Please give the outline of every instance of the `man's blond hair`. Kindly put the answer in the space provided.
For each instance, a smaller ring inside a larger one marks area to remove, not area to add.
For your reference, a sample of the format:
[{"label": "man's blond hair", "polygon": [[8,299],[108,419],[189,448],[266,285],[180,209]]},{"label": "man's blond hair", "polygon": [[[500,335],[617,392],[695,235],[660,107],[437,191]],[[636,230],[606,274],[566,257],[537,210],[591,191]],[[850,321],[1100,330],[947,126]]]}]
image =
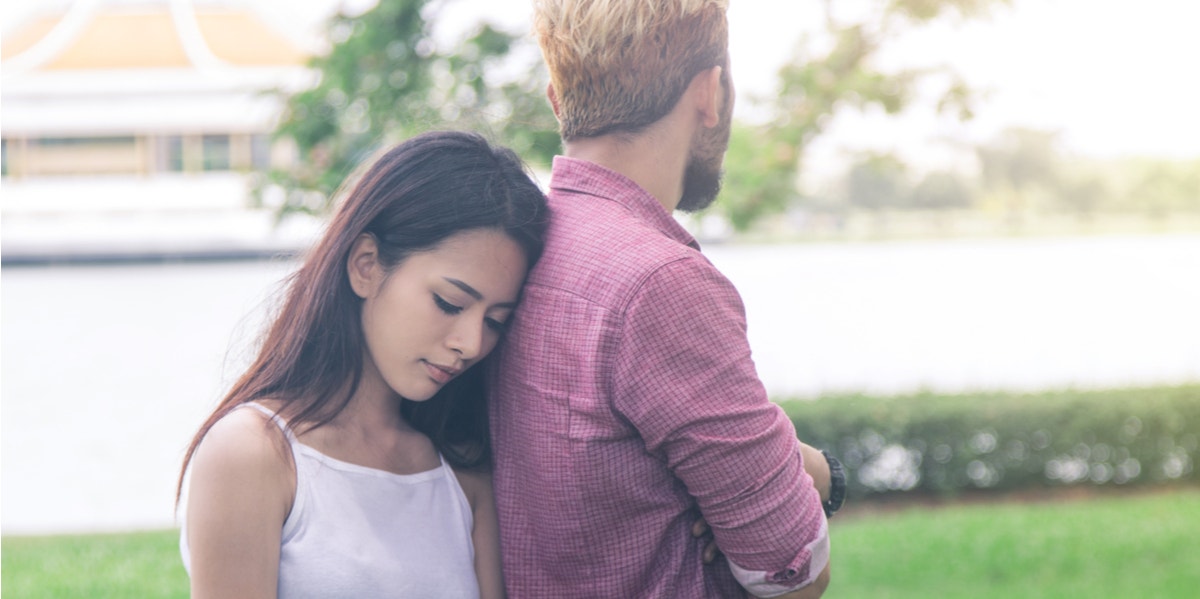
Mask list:
[{"label": "man's blond hair", "polygon": [[534,27],[559,105],[560,132],[564,140],[592,137],[614,132],[637,132],[666,115],[677,102],[695,74],[714,66],[727,66],[728,49],[727,0],[534,0]]}]

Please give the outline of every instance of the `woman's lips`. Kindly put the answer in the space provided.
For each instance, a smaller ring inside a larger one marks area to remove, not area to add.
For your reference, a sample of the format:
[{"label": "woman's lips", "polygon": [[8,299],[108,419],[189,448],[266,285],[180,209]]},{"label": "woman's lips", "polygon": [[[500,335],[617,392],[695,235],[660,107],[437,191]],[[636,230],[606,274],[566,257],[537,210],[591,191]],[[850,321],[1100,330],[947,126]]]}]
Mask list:
[{"label": "woman's lips", "polygon": [[443,385],[451,380],[461,372],[461,369],[437,365],[426,361],[424,364],[430,376],[437,382]]}]

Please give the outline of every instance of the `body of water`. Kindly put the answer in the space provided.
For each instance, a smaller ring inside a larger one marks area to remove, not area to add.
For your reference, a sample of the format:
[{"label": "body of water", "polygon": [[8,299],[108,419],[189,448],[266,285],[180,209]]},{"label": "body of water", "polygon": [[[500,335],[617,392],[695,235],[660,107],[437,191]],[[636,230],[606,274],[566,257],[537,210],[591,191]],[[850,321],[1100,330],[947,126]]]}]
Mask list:
[{"label": "body of water", "polygon": [[[924,388],[945,391],[1151,385],[1200,381],[1200,236],[926,242],[837,245],[713,246],[705,252],[735,283],[745,300],[756,364],[772,395],[809,397],[834,392],[904,393]],[[195,428],[248,362],[273,294],[295,263],[278,261],[101,266],[4,268],[2,276],[2,529],[5,534],[122,530],[172,526],[175,479],[182,454]]]}]

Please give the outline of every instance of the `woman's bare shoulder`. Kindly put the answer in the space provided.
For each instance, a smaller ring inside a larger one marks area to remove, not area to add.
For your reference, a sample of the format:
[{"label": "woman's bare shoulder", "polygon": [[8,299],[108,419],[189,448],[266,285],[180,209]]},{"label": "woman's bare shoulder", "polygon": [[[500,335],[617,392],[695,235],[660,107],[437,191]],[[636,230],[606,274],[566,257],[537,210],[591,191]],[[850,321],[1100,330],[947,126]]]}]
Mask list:
[{"label": "woman's bare shoulder", "polygon": [[241,408],[232,411],[213,424],[198,447],[195,459],[198,467],[202,462],[224,468],[251,469],[262,468],[277,469],[281,464],[291,468],[291,456],[286,435],[267,414],[253,408]]}]

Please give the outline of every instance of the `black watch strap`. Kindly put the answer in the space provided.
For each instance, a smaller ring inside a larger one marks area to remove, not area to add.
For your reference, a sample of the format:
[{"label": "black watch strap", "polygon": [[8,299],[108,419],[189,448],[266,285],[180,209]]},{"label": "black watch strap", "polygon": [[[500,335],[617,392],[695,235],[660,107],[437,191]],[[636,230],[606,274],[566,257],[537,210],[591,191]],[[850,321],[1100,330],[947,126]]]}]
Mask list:
[{"label": "black watch strap", "polygon": [[846,484],[845,472],[840,461],[823,449],[822,453],[827,461],[830,472],[830,494],[828,499],[822,503],[826,517],[830,517],[841,508],[845,500]]}]

